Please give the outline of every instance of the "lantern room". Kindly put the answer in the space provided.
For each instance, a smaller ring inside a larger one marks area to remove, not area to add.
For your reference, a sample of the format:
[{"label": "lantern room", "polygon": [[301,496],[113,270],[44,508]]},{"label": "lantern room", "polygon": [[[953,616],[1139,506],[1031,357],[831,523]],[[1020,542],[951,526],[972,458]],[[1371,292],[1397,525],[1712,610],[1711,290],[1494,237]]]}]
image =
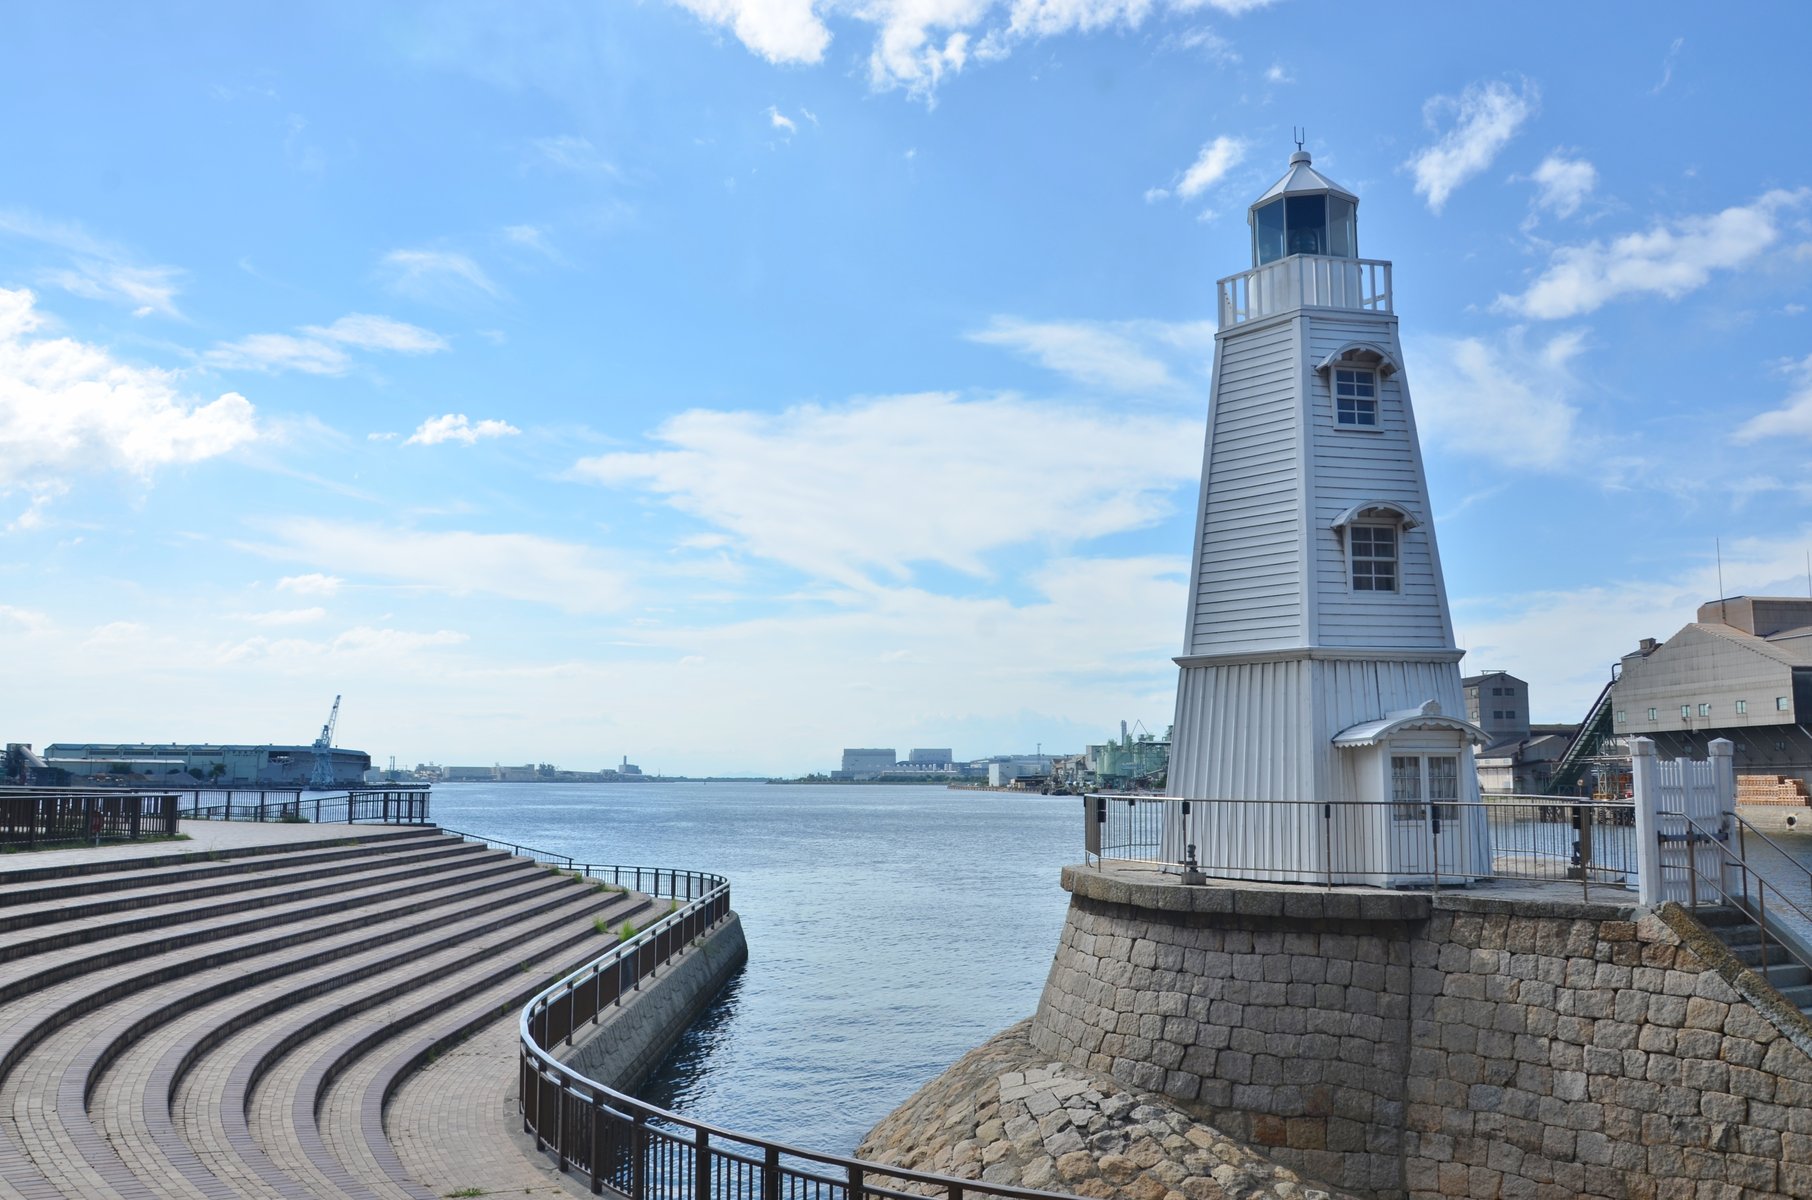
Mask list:
[{"label": "lantern room", "polygon": [[1310,154],[1300,148],[1289,158],[1289,171],[1249,208],[1254,267],[1297,254],[1350,258],[1358,258],[1356,226],[1357,197],[1312,168]]}]

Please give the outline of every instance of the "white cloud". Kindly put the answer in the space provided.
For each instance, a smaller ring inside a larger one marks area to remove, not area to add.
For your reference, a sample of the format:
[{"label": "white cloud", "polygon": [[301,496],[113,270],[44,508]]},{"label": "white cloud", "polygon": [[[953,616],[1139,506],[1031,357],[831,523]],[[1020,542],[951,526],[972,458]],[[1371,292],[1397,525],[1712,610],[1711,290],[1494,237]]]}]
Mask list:
[{"label": "white cloud", "polygon": [[1539,91],[1526,79],[1518,91],[1501,81],[1470,84],[1458,97],[1435,96],[1424,105],[1425,122],[1431,130],[1439,128],[1439,117],[1451,111],[1454,123],[1433,144],[1418,151],[1406,164],[1415,175],[1415,191],[1425,197],[1431,211],[1439,213],[1454,190],[1469,179],[1485,170],[1539,107]]},{"label": "white cloud", "polygon": [[430,353],[448,349],[448,344],[444,338],[429,330],[384,316],[355,313],[338,319],[330,327],[306,326],[304,332],[329,341],[363,348],[410,354]]},{"label": "white cloud", "polygon": [[473,301],[502,299],[505,293],[471,257],[455,252],[431,250],[395,250],[385,255],[380,264],[386,286],[396,292],[421,300],[451,305],[467,304]]},{"label": "white cloud", "polygon": [[1648,232],[1628,234],[1608,242],[1596,241],[1553,249],[1548,266],[1521,296],[1498,296],[1496,308],[1539,319],[1568,318],[1588,313],[1621,296],[1647,293],[1675,299],[1706,284],[1715,270],[1733,270],[1752,262],[1781,236],[1779,217],[1783,211],[1801,207],[1812,195],[1812,188],[1792,191],[1773,189],[1751,203],[1707,215],[1694,215],[1655,224]]},{"label": "white cloud", "polygon": [[303,609],[273,610],[263,612],[238,614],[238,619],[253,624],[264,626],[287,626],[313,623],[325,619],[328,611],[324,608],[317,606]]},{"label": "white cloud", "polygon": [[[250,662],[269,667],[288,667],[317,664],[324,659],[349,659],[365,663],[378,659],[393,664],[424,651],[462,644],[470,640],[466,633],[450,630],[426,632],[357,626],[323,640],[253,637],[236,644],[217,647],[214,660],[217,665],[242,667]],[[412,659],[408,665],[413,669],[418,665]]]},{"label": "white cloud", "polygon": [[211,367],[224,370],[249,369],[268,371],[291,370],[320,375],[336,375],[344,373],[350,367],[350,358],[343,349],[313,338],[303,338],[285,334],[253,334],[233,342],[218,344],[202,356],[204,363]]},{"label": "white cloud", "polygon": [[816,14],[814,0],[673,0],[712,26],[727,27],[751,51],[772,63],[815,63],[820,61],[831,39],[829,31]]},{"label": "white cloud", "polygon": [[1267,82],[1278,85],[1295,83],[1294,79],[1280,63],[1273,63],[1266,71],[1264,76]]},{"label": "white cloud", "polygon": [[43,632],[51,628],[51,621],[47,614],[37,611],[9,605],[0,604],[0,622],[6,623],[12,626],[11,633],[29,635]]},{"label": "white cloud", "polygon": [[1202,147],[1196,159],[1184,173],[1174,188],[1176,195],[1184,199],[1193,199],[1222,179],[1229,171],[1244,159],[1247,147],[1243,140],[1221,134]]},{"label": "white cloud", "polygon": [[30,291],[0,289],[0,491],[58,489],[65,474],[94,469],[119,470],[145,479],[162,467],[196,462],[223,455],[257,438],[253,406],[238,393],[225,393],[206,404],[177,392],[174,373],[122,363],[102,348],[70,339],[36,336],[42,321]]},{"label": "white cloud", "polygon": [[[1010,545],[1044,542],[1069,544],[1153,523],[1171,510],[1175,490],[1196,481],[1202,429],[1199,421],[1066,409],[1010,397],[966,402],[946,393],[872,398],[833,408],[802,406],[779,413],[692,411],[668,420],[652,435],[668,449],[607,454],[577,462],[574,476],[612,486],[643,489],[718,529],[734,534],[749,553],[789,564],[823,578],[861,585],[875,569],[903,578],[912,562],[936,562],[976,575],[988,575],[987,554]],[[1052,470],[1054,463],[1087,460],[1088,470]]]},{"label": "white cloud", "polygon": [[1131,321],[1107,323],[1077,321],[1035,322],[1008,316],[995,316],[987,328],[966,335],[970,341],[1007,348],[1088,385],[1126,392],[1156,392],[1172,390],[1178,384],[1159,351],[1211,358],[1214,326],[1207,322],[1175,324],[1151,321]]},{"label": "white cloud", "polygon": [[621,173],[618,167],[600,152],[588,138],[576,135],[559,135],[534,139],[529,144],[535,160],[568,171],[581,174],[595,174],[618,177]]},{"label": "white cloud", "polygon": [[1779,408],[1750,418],[1733,433],[1732,440],[1742,445],[1773,437],[1812,438],[1812,355],[1803,360],[1786,365],[1785,370],[1794,377],[1792,390],[1786,403]]},{"label": "white cloud", "polygon": [[217,369],[291,370],[320,375],[340,375],[349,369],[353,363],[344,346],[411,354],[431,353],[449,348],[445,339],[426,329],[386,317],[355,313],[341,318],[329,326],[304,326],[303,336],[271,333],[251,334],[237,341],[218,344],[201,356],[204,364]]},{"label": "white cloud", "polygon": [[75,224],[45,220],[19,210],[0,210],[0,233],[17,236],[62,250],[71,256],[70,264],[39,271],[40,281],[85,298],[124,304],[132,309],[135,316],[153,315],[180,316],[174,302],[182,272],[173,267],[139,265],[121,248],[92,235]]},{"label": "white cloud", "polygon": [[235,544],[249,552],[427,588],[456,595],[481,594],[545,604],[573,612],[604,612],[622,608],[630,591],[630,577],[587,546],[526,534],[500,534],[465,531],[432,532],[307,518],[291,518],[269,523],[260,539]]},{"label": "white cloud", "polygon": [[338,577],[319,573],[312,573],[294,576],[287,576],[280,579],[276,585],[278,590],[292,592],[299,595],[310,595],[331,596],[337,594],[344,585],[344,580]]},{"label": "white cloud", "polygon": [[1661,78],[1651,90],[1651,94],[1657,95],[1667,88],[1672,81],[1675,64],[1684,44],[1684,38],[1676,37],[1672,42],[1664,58]]},{"label": "white cloud", "polygon": [[783,132],[789,136],[797,132],[797,126],[795,122],[779,112],[775,106],[769,106],[766,110],[772,127]]},{"label": "white cloud", "polygon": [[1571,216],[1596,187],[1597,173],[1593,163],[1583,159],[1569,159],[1558,151],[1547,156],[1531,176],[1540,189],[1535,203],[1562,218]]},{"label": "white cloud", "polygon": [[425,420],[403,444],[434,445],[450,441],[471,445],[481,439],[516,435],[520,433],[519,429],[502,420],[486,419],[473,423],[463,414],[447,414]]},{"label": "white cloud", "polygon": [[1589,442],[1578,431],[1580,411],[1570,398],[1579,390],[1569,367],[1583,348],[1584,330],[1571,330],[1532,344],[1523,328],[1491,341],[1479,338],[1434,338],[1417,340],[1409,350],[1415,367],[1412,400],[1420,431],[1431,444],[1520,469],[1562,470],[1572,465]]},{"label": "white cloud", "polygon": [[[874,36],[867,61],[870,84],[876,90],[900,89],[929,102],[942,80],[961,71],[970,61],[1004,58],[1022,41],[1115,28],[1138,29],[1156,12],[1184,15],[1211,8],[1232,17],[1266,5],[1272,0],[671,0],[710,25],[733,33],[750,51],[775,64],[814,64],[823,61],[832,36],[824,18],[830,15],[869,26]],[[1209,37],[1223,47],[1225,41],[1210,33]]]}]

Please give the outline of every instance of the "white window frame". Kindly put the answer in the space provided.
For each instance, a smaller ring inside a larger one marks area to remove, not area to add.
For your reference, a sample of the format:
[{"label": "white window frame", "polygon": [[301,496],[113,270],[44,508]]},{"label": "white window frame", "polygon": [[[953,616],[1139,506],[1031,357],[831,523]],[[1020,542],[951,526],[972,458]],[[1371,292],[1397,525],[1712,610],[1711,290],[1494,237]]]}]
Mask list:
[{"label": "white window frame", "polygon": [[1790,702],[1788,697],[1784,696],[1776,697],[1776,711],[1790,711]]},{"label": "white window frame", "polygon": [[[1329,372],[1329,382],[1335,428],[1350,430],[1377,430],[1380,426],[1380,397],[1381,381],[1377,369],[1358,365],[1337,364]],[[1347,419],[1342,407],[1342,401],[1349,401],[1351,419]],[[1349,393],[1343,395],[1343,388]]]},{"label": "white window frame", "polygon": [[[1402,592],[1402,526],[1396,523],[1367,521],[1353,523],[1346,531],[1347,570],[1349,589],[1353,594],[1380,595],[1396,595]],[[1379,533],[1389,533],[1390,553],[1388,557],[1368,552],[1377,546]],[[1389,562],[1390,587],[1376,587],[1377,565]],[[1362,577],[1360,570],[1362,562],[1369,568]],[[1360,554],[1362,540],[1368,553]],[[1366,586],[1361,585],[1361,578],[1367,580]]]},{"label": "white window frame", "polygon": [[1746,699],[1735,701],[1735,712],[1739,715],[1746,715],[1747,709],[1747,704]]},{"label": "white window frame", "polygon": [[1698,714],[1702,717],[1709,717],[1711,714],[1711,704],[1704,702],[1698,703]]},{"label": "white window frame", "polygon": [[[1431,804],[1444,825],[1458,820],[1458,803],[1460,798],[1459,757],[1457,753],[1408,750],[1389,755],[1391,797],[1394,821],[1404,823],[1428,819]],[[1441,772],[1430,772],[1430,762],[1438,759],[1445,765]],[[1437,783],[1452,795],[1435,796]],[[1413,768],[1413,774],[1402,773]]]}]

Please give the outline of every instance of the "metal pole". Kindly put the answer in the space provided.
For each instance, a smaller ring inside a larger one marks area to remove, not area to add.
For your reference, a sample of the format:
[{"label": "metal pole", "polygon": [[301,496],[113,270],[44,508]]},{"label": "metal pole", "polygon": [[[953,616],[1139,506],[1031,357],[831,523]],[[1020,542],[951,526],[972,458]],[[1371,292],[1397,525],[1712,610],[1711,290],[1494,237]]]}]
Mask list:
[{"label": "metal pole", "polygon": [[701,1127],[696,1130],[695,1153],[695,1187],[693,1200],[710,1200],[712,1189],[712,1168],[709,1133]]}]

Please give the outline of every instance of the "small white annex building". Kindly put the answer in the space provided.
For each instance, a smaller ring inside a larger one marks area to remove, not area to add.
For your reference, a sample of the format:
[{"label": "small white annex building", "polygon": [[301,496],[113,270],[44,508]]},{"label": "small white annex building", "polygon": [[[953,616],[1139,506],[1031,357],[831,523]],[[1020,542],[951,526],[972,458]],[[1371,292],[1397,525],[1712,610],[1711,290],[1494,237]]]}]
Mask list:
[{"label": "small white annex building", "polygon": [[1488,873],[1488,841],[1477,801],[1472,746],[1486,738],[1465,716],[1465,701],[1393,305],[1390,262],[1358,258],[1357,197],[1317,172],[1299,148],[1285,175],[1250,208],[1252,267],[1218,283],[1219,319],[1184,650],[1181,656],[1168,792],[1192,800],[1188,836],[1210,874],[1257,879],[1398,884],[1425,879],[1438,851],[1442,876]]}]

